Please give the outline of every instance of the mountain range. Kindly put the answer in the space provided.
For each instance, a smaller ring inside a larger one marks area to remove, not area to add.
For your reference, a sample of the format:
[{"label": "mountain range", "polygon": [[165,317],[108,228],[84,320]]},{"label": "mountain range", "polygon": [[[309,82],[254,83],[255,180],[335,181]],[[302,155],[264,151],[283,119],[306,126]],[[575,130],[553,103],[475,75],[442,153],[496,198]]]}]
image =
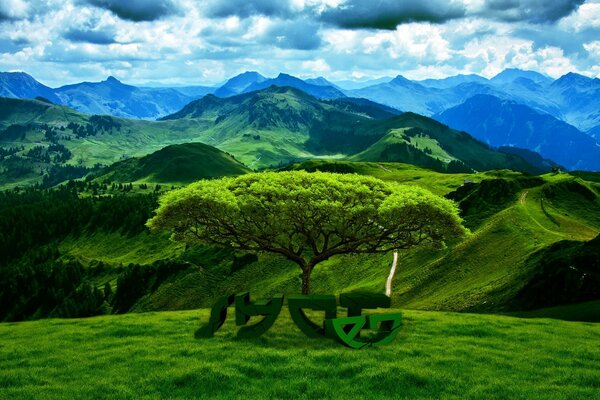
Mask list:
[{"label": "mountain range", "polygon": [[[51,186],[65,180],[77,178],[119,161],[145,156],[170,145],[194,142],[201,142],[229,153],[250,169],[276,167],[312,158],[407,162],[442,172],[468,172],[495,169],[510,169],[538,173],[550,170],[554,164],[539,157],[531,157],[523,153],[496,150],[466,133],[456,131],[430,118],[413,113],[400,113],[396,110],[364,99],[344,98],[329,100],[319,99],[295,88],[272,86],[268,88],[225,98],[209,95],[191,102],[179,111],[156,121],[149,121],[107,116],[83,114],[67,107],[40,100],[0,98],[0,186],[9,187],[17,185],[40,183],[45,186]],[[157,166],[156,160],[162,160],[167,167],[176,161],[166,159],[167,152],[153,158],[141,160],[139,166],[123,162],[132,179],[142,180],[158,174],[157,169],[151,174],[145,164]],[[200,164],[206,158],[220,153],[207,153],[196,158]],[[186,153],[187,159],[199,152]]]},{"label": "mountain range", "polygon": [[434,116],[434,118],[454,128],[472,133],[474,137],[494,147],[509,146],[536,150],[539,154],[560,164],[571,170],[600,170],[600,145],[592,137],[581,132],[574,127],[548,114],[544,114],[529,107],[515,102],[489,95],[476,95],[461,104]]},{"label": "mountain range", "polygon": [[267,78],[254,71],[245,72],[230,79],[219,87],[205,86],[177,87],[139,87],[123,84],[113,77],[96,83],[85,82],[52,89],[38,82],[32,77],[24,73],[0,73],[0,97],[28,98],[43,97],[58,104],[67,105],[83,113],[102,113],[133,118],[158,118],[177,111],[190,101],[211,93],[219,97],[226,97],[263,89],[272,85],[294,87],[322,99],[349,97],[362,97],[404,111],[410,111],[429,116],[440,113],[463,102],[476,94],[488,94],[522,104],[551,115],[572,125],[584,132],[597,128],[600,124],[600,79],[587,77],[574,73],[568,73],[556,80],[536,72],[516,69],[507,69],[490,79],[475,75],[459,75],[441,79],[410,80],[400,75],[393,78],[380,78],[375,80],[359,82],[349,81],[331,82],[322,77],[303,80],[283,73],[274,78]]},{"label": "mountain range", "polygon": [[[186,87],[138,87],[124,84],[112,76],[101,82],[87,82],[51,89],[25,73],[0,73],[0,95],[13,98],[35,98],[66,106],[85,115],[110,115],[129,119],[124,125],[136,125],[134,119],[155,119],[181,126],[176,129],[188,140],[202,141],[234,154],[251,168],[279,165],[313,156],[328,157],[358,156],[368,144],[398,148],[404,145],[391,137],[384,138],[394,126],[383,132],[369,125],[373,120],[390,118],[403,112],[409,112],[436,119],[456,129],[465,131],[488,146],[504,148],[504,154],[525,154],[509,150],[514,147],[538,153],[543,157],[525,157],[540,170],[556,163],[568,169],[600,170],[598,138],[600,126],[600,93],[598,80],[571,73],[556,80],[536,72],[508,69],[490,79],[474,75],[461,75],[440,79],[412,81],[401,76],[357,89],[344,89],[352,86],[348,82],[338,85],[321,77],[303,80],[283,73],[274,78],[268,78],[256,72],[246,72],[230,79],[219,87],[196,86]],[[427,157],[403,155],[402,161],[419,159],[427,165],[432,158],[445,164],[455,160],[442,152],[433,157],[433,149],[426,146]],[[142,155],[166,145],[181,142],[181,137],[174,141],[145,140],[154,143],[144,154],[121,145],[124,156]],[[391,152],[381,150],[364,153],[372,158],[375,153],[389,159]],[[404,141],[414,150],[415,138]],[[469,169],[480,170],[471,160]],[[170,132],[160,131],[167,136],[177,136]],[[571,121],[583,130],[577,128],[566,121]]]},{"label": "mountain range", "polygon": [[148,119],[155,119],[178,110],[191,101],[214,91],[217,88],[199,86],[171,88],[165,87],[138,87],[124,84],[112,76],[101,82],[83,82],[52,89],[38,82],[28,74],[22,73],[8,73],[2,72],[0,76],[0,96],[14,98],[44,98],[56,104],[68,106],[73,109],[86,114],[104,114],[127,118]]}]

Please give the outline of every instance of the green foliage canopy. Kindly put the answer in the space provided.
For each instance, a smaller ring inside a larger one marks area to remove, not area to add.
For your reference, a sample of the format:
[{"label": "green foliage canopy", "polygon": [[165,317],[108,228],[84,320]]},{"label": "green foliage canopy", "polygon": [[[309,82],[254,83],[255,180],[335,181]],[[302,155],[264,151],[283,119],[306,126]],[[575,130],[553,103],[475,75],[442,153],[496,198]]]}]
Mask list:
[{"label": "green foliage canopy", "polygon": [[462,237],[465,232],[455,204],[420,188],[400,185],[365,176],[316,172],[293,171],[289,172],[266,172],[208,181],[199,181],[181,189],[172,191],[162,196],[156,215],[146,223],[153,230],[172,229],[174,241],[199,242],[226,246],[249,251],[262,251],[281,254],[299,265],[303,272],[303,293],[309,293],[309,278],[315,265],[335,255],[386,252],[427,244],[437,247],[442,246],[447,239]]}]

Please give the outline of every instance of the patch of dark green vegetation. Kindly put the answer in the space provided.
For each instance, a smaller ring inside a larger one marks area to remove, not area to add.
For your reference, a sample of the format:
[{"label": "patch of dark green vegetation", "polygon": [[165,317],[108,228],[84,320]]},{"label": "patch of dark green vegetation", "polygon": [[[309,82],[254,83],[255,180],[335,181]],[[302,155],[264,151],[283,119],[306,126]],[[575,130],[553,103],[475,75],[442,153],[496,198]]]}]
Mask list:
[{"label": "patch of dark green vegetation", "polygon": [[[515,178],[510,178],[486,179],[477,183],[470,181],[466,181],[463,185],[453,192],[449,193],[446,197],[455,201],[459,204],[461,215],[465,220],[465,225],[471,229],[477,228],[488,218],[504,209],[510,204],[518,200],[518,195],[525,189],[543,185],[545,183],[542,178],[530,176],[522,176]],[[521,194],[523,197],[527,194]]]},{"label": "patch of dark green vegetation", "polygon": [[39,246],[43,246],[57,242],[69,235],[75,235],[93,231],[119,231],[129,234],[135,234],[145,229],[144,224],[157,204],[157,195],[146,195],[94,197],[80,197],[74,183],[54,190],[39,190],[29,189],[21,191],[10,191],[0,192],[0,268]]},{"label": "patch of dark green vegetation", "polygon": [[516,308],[528,310],[551,307],[595,300],[600,297],[600,235],[589,242],[561,241],[539,251],[532,255],[526,262],[536,266],[534,274],[516,296],[515,302]]}]

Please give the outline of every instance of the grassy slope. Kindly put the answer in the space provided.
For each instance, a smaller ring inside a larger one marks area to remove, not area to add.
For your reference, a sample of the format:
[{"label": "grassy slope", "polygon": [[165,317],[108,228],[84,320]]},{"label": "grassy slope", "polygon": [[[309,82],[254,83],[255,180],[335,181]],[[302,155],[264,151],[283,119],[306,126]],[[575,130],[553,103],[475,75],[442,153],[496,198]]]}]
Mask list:
[{"label": "grassy slope", "polygon": [[[253,169],[281,165],[294,161],[315,158],[339,159],[364,150],[378,140],[365,154],[354,156],[355,160],[378,160],[391,145],[405,142],[388,133],[415,127],[425,132],[424,136],[413,137],[406,143],[414,154],[408,157],[392,152],[390,160],[425,164],[430,157],[421,151],[427,148],[432,149],[435,162],[459,159],[471,168],[479,170],[502,167],[525,170],[532,169],[521,159],[491,150],[466,134],[452,130],[430,119],[411,113],[380,120],[387,115],[385,110],[320,101],[302,92],[289,88],[270,88],[263,91],[222,99],[210,96],[191,103],[179,112],[160,121],[142,121],[111,117],[121,128],[78,139],[69,129],[61,131],[58,142],[68,148],[74,155],[66,165],[81,165],[90,167],[96,164],[109,165],[124,158],[144,156],[169,145],[193,142],[202,142],[232,154],[242,163]],[[85,126],[91,117],[66,108],[32,100],[20,100],[0,99],[10,103],[10,108],[0,115],[0,129],[14,123],[35,125],[45,123],[57,127],[65,126],[71,121]],[[0,188],[42,180],[39,171],[47,169],[50,165],[35,164],[30,158],[24,157],[28,150],[36,146],[48,147],[41,131],[32,129],[27,133],[25,141],[17,140],[5,141],[0,139],[0,146],[7,147],[24,145],[25,149],[17,154],[34,169],[28,176],[4,181],[0,178]]]},{"label": "grassy slope", "polygon": [[[454,130],[434,120],[412,113],[406,113],[396,117],[381,121],[370,121],[365,123],[363,129],[371,135],[377,135],[381,139],[363,151],[350,157],[354,161],[379,161],[388,149],[393,151],[386,157],[392,157],[390,161],[415,163],[419,165],[426,165],[423,158],[432,158],[446,163],[455,160],[459,160],[477,172],[497,168],[507,168],[532,172],[536,172],[536,168],[529,165],[520,158],[493,150],[483,143],[475,139],[467,133]],[[431,151],[430,155],[423,153],[419,160],[403,159],[407,156],[403,152],[397,153],[392,149],[394,144],[406,144],[421,151],[428,147]],[[408,128],[415,128],[419,133],[415,135],[406,135]]]},{"label": "grassy slope", "polygon": [[239,175],[249,172],[248,168],[238,162],[229,155],[213,147],[200,143],[186,143],[166,147],[156,152],[140,158],[133,158],[116,163],[104,170],[97,180],[127,183],[131,182],[138,183],[168,183],[185,184],[202,179],[215,178],[224,176]]},{"label": "grassy slope", "polygon": [[[563,187],[565,182],[574,181],[569,175],[545,176],[546,185],[527,189],[517,193],[506,209],[486,219],[465,242],[443,251],[417,250],[402,254],[393,287],[393,301],[396,306],[417,309],[497,311],[507,309],[516,293],[533,274],[528,258],[536,251],[560,240],[590,240],[600,232],[600,214],[600,200],[591,202],[564,190],[553,190],[558,196],[544,202],[546,214],[541,207],[540,198],[548,188]],[[201,256],[191,261],[201,267],[175,278],[141,301],[135,308],[139,311],[204,307],[210,306],[216,297],[223,293],[249,290],[257,295],[270,295],[278,292],[291,293],[299,291],[299,268],[278,256],[260,255],[258,262],[251,263],[239,271],[231,272],[231,254],[218,257]],[[127,239],[115,234],[79,238],[64,243],[61,249],[87,263],[95,259],[114,265],[133,263],[149,263],[153,260],[180,254],[183,248],[174,244],[165,237],[146,236]],[[443,195],[459,187],[465,179],[477,181],[502,177],[509,180],[520,175],[509,171],[493,171],[476,174],[442,174],[407,165],[391,163],[357,163],[322,161],[311,161],[301,164],[306,169],[344,170],[421,186]],[[383,292],[392,259],[391,255],[349,256],[333,258],[320,264],[314,271],[312,288],[315,293],[337,293],[357,289],[361,289]]]},{"label": "grassy slope", "polygon": [[600,347],[591,345],[600,339],[600,325],[541,319],[528,320],[509,317],[431,312],[405,311],[402,331],[392,343],[383,347],[358,350],[347,349],[330,340],[306,338],[292,323],[285,308],[272,328],[260,339],[242,341],[236,339],[232,308],[226,323],[213,339],[195,340],[192,333],[208,316],[208,310],[134,314],[73,320],[47,320],[0,325],[0,397],[26,399],[111,398],[358,398],[389,399],[438,398],[461,399],[590,399],[598,396]]}]

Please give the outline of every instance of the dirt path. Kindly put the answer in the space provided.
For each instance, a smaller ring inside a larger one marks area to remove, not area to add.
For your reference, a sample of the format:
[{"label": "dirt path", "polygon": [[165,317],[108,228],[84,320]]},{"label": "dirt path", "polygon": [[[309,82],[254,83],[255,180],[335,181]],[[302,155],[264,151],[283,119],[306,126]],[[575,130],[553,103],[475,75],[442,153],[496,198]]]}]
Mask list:
[{"label": "dirt path", "polygon": [[393,262],[386,284],[386,295],[391,298],[391,288],[392,282],[396,269],[398,258],[398,252],[394,252],[393,255]]},{"label": "dirt path", "polygon": [[526,201],[528,195],[528,191],[527,190],[523,192],[520,197],[519,202],[522,205],[524,205]]},{"label": "dirt path", "polygon": [[534,217],[526,205],[528,194],[528,190],[525,190],[520,196],[519,200],[519,204],[525,206],[525,209],[524,207],[526,213],[529,217],[538,227],[547,232],[553,235],[559,236],[562,237],[566,237],[566,236],[563,232],[554,230],[547,227],[541,224],[539,220]]}]

